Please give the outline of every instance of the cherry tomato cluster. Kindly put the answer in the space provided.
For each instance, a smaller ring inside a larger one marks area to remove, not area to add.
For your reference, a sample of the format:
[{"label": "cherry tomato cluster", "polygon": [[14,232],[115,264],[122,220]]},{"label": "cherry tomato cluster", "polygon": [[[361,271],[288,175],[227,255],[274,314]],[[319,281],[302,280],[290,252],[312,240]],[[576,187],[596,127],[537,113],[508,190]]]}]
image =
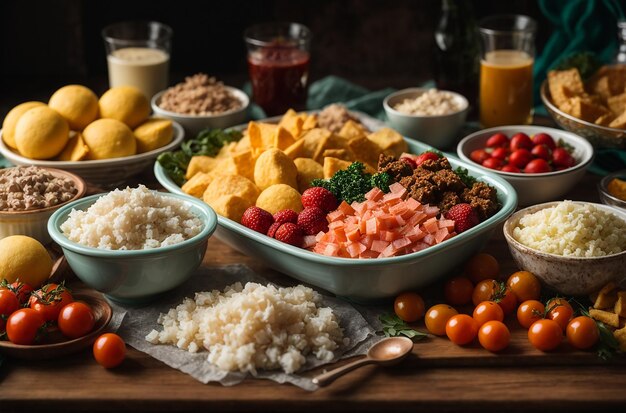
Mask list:
[{"label": "cherry tomato cluster", "polygon": [[[589,349],[599,341],[599,331],[595,321],[585,316],[574,317],[574,310],[565,298],[553,298],[544,305],[540,302],[541,284],[535,275],[527,271],[518,271],[509,276],[506,282],[497,281],[499,273],[499,264],[492,255],[480,253],[471,258],[465,266],[465,275],[449,279],[444,286],[445,304],[436,304],[425,311],[424,301],[418,294],[410,292],[399,295],[396,299],[394,306],[395,314],[406,322],[415,322],[424,317],[425,326],[432,335],[446,336],[456,345],[467,345],[477,338],[482,347],[492,352],[498,352],[508,347],[510,340],[510,331],[504,321],[508,315],[516,316],[520,325],[528,330],[528,339],[533,346],[542,351],[550,351],[559,346],[565,336],[570,345],[578,349]],[[454,306],[474,305],[471,315],[459,313]]]},{"label": "cherry tomato cluster", "polygon": [[93,329],[95,322],[94,314],[90,307],[84,303],[75,301],[70,291],[62,284],[46,284],[36,291],[29,285],[18,281],[10,284],[4,283],[0,288],[0,334],[6,334],[6,338],[14,344],[31,345],[41,341],[52,327],[56,325],[63,335],[69,339],[73,339],[84,336]]},{"label": "cherry tomato cluster", "polygon": [[470,154],[470,159],[488,168],[505,172],[524,173],[543,173],[570,168],[576,164],[576,160],[571,154],[567,147],[556,143],[550,135],[545,133],[539,133],[531,137],[521,132],[510,137],[502,133],[496,133],[487,140],[485,148],[473,150]]}]

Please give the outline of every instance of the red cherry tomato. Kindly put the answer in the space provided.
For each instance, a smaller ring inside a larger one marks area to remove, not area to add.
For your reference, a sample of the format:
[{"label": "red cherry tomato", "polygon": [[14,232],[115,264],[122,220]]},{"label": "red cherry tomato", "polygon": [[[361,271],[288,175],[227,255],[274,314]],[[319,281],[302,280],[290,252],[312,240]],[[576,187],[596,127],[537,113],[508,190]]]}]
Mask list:
[{"label": "red cherry tomato", "polygon": [[554,139],[548,134],[544,133],[538,133],[532,137],[532,143],[535,145],[545,145],[551,150],[555,150],[556,146]]},{"label": "red cherry tomato", "polygon": [[95,324],[95,318],[93,312],[89,306],[81,302],[72,302],[61,309],[58,318],[58,326],[64,336],[72,339],[84,336],[92,330]]},{"label": "red cherry tomato", "polygon": [[42,315],[45,321],[57,321],[59,313],[64,306],[72,302],[73,298],[70,292],[64,286],[55,284],[48,284],[35,292],[30,298],[29,303],[29,307],[38,312]]},{"label": "red cherry tomato", "polygon": [[594,346],[599,341],[599,330],[595,321],[588,317],[582,315],[571,320],[567,326],[566,333],[567,341],[574,347],[578,349],[585,350]]},{"label": "red cherry tomato", "polygon": [[472,316],[476,321],[479,327],[486,323],[486,322],[494,320],[499,321],[503,321],[504,317],[504,313],[501,307],[496,303],[492,301],[485,301],[476,306]]},{"label": "red cherry tomato", "polygon": [[517,317],[519,324],[523,327],[528,329],[536,321],[542,319],[545,311],[545,306],[540,302],[536,300],[528,300],[521,303],[517,310]]},{"label": "red cherry tomato", "polygon": [[525,166],[524,171],[526,173],[540,173],[551,172],[552,170],[550,166],[546,160],[539,158],[537,158],[532,160]]},{"label": "red cherry tomato", "polygon": [[477,163],[481,164],[487,159],[491,156],[490,155],[486,150],[482,149],[476,149],[470,153],[470,159]]},{"label": "red cherry tomato", "polygon": [[479,341],[482,347],[491,352],[498,352],[508,347],[510,340],[510,333],[505,324],[500,321],[493,320],[487,322],[480,327],[478,334]]},{"label": "red cherry tomato", "polygon": [[492,169],[498,169],[502,166],[503,162],[501,159],[493,158],[495,157],[491,157],[487,159],[481,164],[481,165],[487,168]]},{"label": "red cherry tomato", "polygon": [[500,170],[504,172],[519,173],[522,171],[517,167],[510,164],[505,164]]},{"label": "red cherry tomato", "polygon": [[565,148],[559,147],[555,149],[552,154],[553,164],[557,167],[563,167],[568,168],[573,166],[577,163],[575,159]]},{"label": "red cherry tomato", "polygon": [[532,155],[527,149],[521,148],[513,151],[509,157],[509,164],[510,164],[518,168],[523,168],[533,159]]},{"label": "red cherry tomato", "polygon": [[30,345],[34,344],[40,331],[45,324],[45,321],[41,314],[30,308],[23,308],[12,313],[7,320],[6,329],[8,340],[15,344],[26,345]]},{"label": "red cherry tomato", "polygon": [[102,334],[94,343],[93,348],[93,353],[96,360],[100,365],[106,368],[113,368],[121,364],[125,357],[126,353],[126,346],[122,338],[115,334],[111,333]]},{"label": "red cherry tomato", "polygon": [[533,323],[528,330],[528,336],[529,340],[534,347],[542,351],[549,351],[554,349],[559,346],[563,339],[563,331],[560,325],[552,320],[546,319],[542,319]]},{"label": "red cherry tomato", "polygon": [[26,304],[30,298],[32,291],[33,293],[33,287],[28,284],[18,281],[11,284],[11,288],[16,294],[21,304]]},{"label": "red cherry tomato", "polygon": [[12,291],[6,288],[0,288],[0,332],[4,332],[5,330],[6,319],[12,314],[20,308],[20,303],[18,298],[16,294]]},{"label": "red cherry tomato", "polygon": [[446,282],[444,286],[444,294],[447,304],[459,306],[467,304],[471,302],[474,287],[471,281],[465,277],[454,277]]},{"label": "red cherry tomato", "polygon": [[539,158],[543,159],[547,161],[550,161],[552,157],[551,152],[551,150],[545,145],[536,145],[531,149],[531,154],[536,157]]},{"label": "red cherry tomato", "polygon": [[519,149],[523,148],[529,150],[532,148],[533,144],[529,136],[521,132],[516,134],[511,138],[510,143],[510,148],[512,152]]},{"label": "red cherry tomato", "polygon": [[491,154],[492,157],[495,158],[499,159],[503,161],[506,159],[509,154],[509,152],[506,148],[502,147],[498,147],[493,150]]},{"label": "red cherry tomato", "polygon": [[476,337],[478,330],[478,324],[473,318],[465,314],[459,314],[451,317],[446,324],[446,334],[452,342],[458,345],[464,345],[470,343]]},{"label": "red cherry tomato", "polygon": [[439,157],[436,153],[428,151],[422,153],[415,158],[415,162],[418,166],[428,160],[435,160],[439,159]]},{"label": "red cherry tomato", "polygon": [[501,133],[497,133],[488,138],[486,142],[486,146],[492,148],[504,146],[509,144],[509,139],[505,134]]}]

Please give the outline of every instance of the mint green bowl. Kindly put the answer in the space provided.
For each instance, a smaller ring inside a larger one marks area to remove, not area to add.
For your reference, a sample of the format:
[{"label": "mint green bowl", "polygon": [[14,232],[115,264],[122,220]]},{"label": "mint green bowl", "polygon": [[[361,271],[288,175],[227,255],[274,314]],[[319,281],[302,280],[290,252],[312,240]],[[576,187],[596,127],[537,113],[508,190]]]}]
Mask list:
[{"label": "mint green bowl", "polygon": [[217,215],[207,204],[194,198],[175,194],[161,193],[161,195],[179,199],[189,205],[190,209],[203,223],[203,228],[199,234],[178,244],[153,249],[139,250],[107,250],[84,246],[69,240],[60,229],[60,225],[66,221],[72,209],[85,210],[104,194],[93,195],[65,205],[54,213],[48,221],[48,231],[53,240],[61,246],[67,262],[79,279],[95,289],[103,293],[111,300],[125,304],[140,305],[158,298],[161,294],[174,288],[186,281],[201,264],[207,248],[207,241],[217,227]]},{"label": "mint green bowl", "polygon": [[[286,244],[249,229],[240,224],[219,215],[216,237],[223,242],[247,255],[263,261],[272,267],[300,281],[308,283],[356,302],[366,303],[394,296],[403,291],[419,289],[447,277],[451,271],[483,248],[495,229],[513,213],[517,204],[517,196],[513,187],[502,178],[459,160],[452,155],[446,154],[453,167],[461,166],[467,169],[472,176],[495,187],[502,207],[495,215],[471,229],[444,242],[421,251],[397,257],[370,259],[352,259],[325,256]],[[188,196],[180,188],[157,162],[153,169],[159,182],[170,192]],[[434,148],[420,142],[407,139],[410,152],[419,153]]]}]

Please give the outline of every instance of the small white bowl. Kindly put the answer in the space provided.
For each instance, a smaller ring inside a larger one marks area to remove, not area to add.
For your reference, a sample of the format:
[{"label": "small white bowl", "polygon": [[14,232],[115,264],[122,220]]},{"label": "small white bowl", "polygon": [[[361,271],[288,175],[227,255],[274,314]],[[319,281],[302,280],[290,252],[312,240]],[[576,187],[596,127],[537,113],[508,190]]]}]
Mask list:
[{"label": "small white bowl", "polygon": [[[463,160],[471,163],[487,171],[495,173],[509,182],[515,189],[518,195],[518,205],[523,206],[536,204],[560,199],[580,181],[585,174],[587,168],[593,160],[594,150],[592,146],[587,140],[567,131],[541,126],[516,125],[491,128],[482,130],[469,135],[462,140],[457,147],[457,154]],[[562,140],[574,148],[572,155],[577,161],[576,165],[565,170],[534,174],[505,172],[484,167],[470,159],[470,155],[473,150],[484,148],[489,137],[498,132],[504,133],[510,138],[513,134],[521,132],[531,136],[541,132],[549,134],[557,141]]]},{"label": "small white bowl", "polygon": [[[83,197],[86,192],[86,184],[79,176],[62,170],[51,168],[42,168],[57,177],[70,179],[74,184],[77,190],[76,195],[71,199],[63,203],[45,208],[23,211],[0,211],[0,239],[14,235],[24,235],[35,239],[45,245],[52,241],[47,229],[47,223],[49,218],[56,210],[69,203],[77,200]],[[2,171],[10,170],[9,168]]]},{"label": "small white bowl", "polygon": [[626,169],[614,172],[606,176],[602,179],[598,185],[598,188],[600,199],[604,204],[616,207],[626,211],[626,200],[621,199],[609,193],[608,189],[608,185],[613,179],[617,178],[622,180],[626,180]]},{"label": "small white bowl", "polygon": [[242,105],[240,108],[214,115],[194,115],[182,114],[162,109],[159,105],[161,97],[165,92],[164,90],[154,95],[151,101],[152,111],[159,117],[167,118],[177,122],[183,127],[190,138],[195,138],[199,132],[206,128],[223,129],[244,123],[247,118],[247,112],[250,102],[248,95],[243,91],[233,87],[225,86],[235,97],[241,101]]},{"label": "small white bowl", "polygon": [[173,121],[174,137],[170,143],[160,148],[147,152],[130,156],[110,159],[73,161],[37,160],[22,156],[7,146],[1,138],[3,134],[0,130],[0,153],[10,162],[15,165],[33,165],[41,167],[62,169],[74,173],[90,183],[111,187],[123,183],[129,178],[140,173],[153,164],[160,153],[173,150],[181,144],[185,136],[183,128],[177,123]]},{"label": "small white bowl", "polygon": [[451,148],[457,141],[459,132],[464,124],[469,108],[469,103],[465,97],[455,92],[440,90],[453,95],[455,100],[461,108],[459,111],[444,115],[409,115],[398,111],[392,108],[406,99],[415,99],[430,89],[424,88],[407,88],[391,94],[384,99],[383,105],[390,125],[404,136],[415,139],[440,149],[444,149]]}]

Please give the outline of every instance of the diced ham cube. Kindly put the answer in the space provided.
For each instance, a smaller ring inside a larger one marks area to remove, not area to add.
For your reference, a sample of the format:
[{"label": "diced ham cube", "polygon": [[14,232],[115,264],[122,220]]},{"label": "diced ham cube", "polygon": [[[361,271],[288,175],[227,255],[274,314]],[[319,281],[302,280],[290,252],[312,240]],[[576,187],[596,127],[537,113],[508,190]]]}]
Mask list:
[{"label": "diced ham cube", "polygon": [[339,251],[339,246],[335,244],[327,244],[324,250],[323,254],[329,256],[337,256]]},{"label": "diced ham cube", "polygon": [[375,218],[371,218],[366,221],[366,228],[365,233],[370,235],[377,234],[379,231],[379,223],[377,219]]},{"label": "diced ham cube", "polygon": [[424,222],[423,225],[426,231],[430,233],[435,233],[439,228],[437,221],[434,217],[433,217]]},{"label": "diced ham cube", "polygon": [[412,244],[412,242],[407,238],[400,238],[398,239],[393,241],[392,244],[396,250],[398,250]]},{"label": "diced ham cube", "polygon": [[406,207],[411,210],[415,211],[419,208],[421,207],[421,203],[413,198],[412,197],[408,197],[405,202]]},{"label": "diced ham cube", "polygon": [[438,230],[437,231],[434,235],[435,239],[435,243],[438,244],[445,240],[447,237],[449,233],[447,228],[442,228]]},{"label": "diced ham cube", "polygon": [[345,216],[349,216],[354,215],[354,209],[348,204],[344,201],[342,201],[342,202],[337,209],[338,210],[342,212]]},{"label": "diced ham cube", "polygon": [[407,190],[401,184],[396,182],[389,186],[390,192],[396,194],[394,193],[398,193],[402,195],[400,196],[404,196],[405,193],[406,195]]},{"label": "diced ham cube", "polygon": [[423,242],[430,246],[434,245],[435,241],[435,239],[434,235],[429,233],[430,234],[426,234],[423,239]]},{"label": "diced ham cube", "polygon": [[380,253],[387,248],[390,243],[386,241],[377,240],[373,240],[371,247],[371,250]]},{"label": "diced ham cube", "polygon": [[317,243],[316,236],[314,235],[305,235],[303,241],[303,248],[307,249],[312,247],[316,245]]},{"label": "diced ham cube", "polygon": [[335,221],[337,221],[345,217],[345,216],[344,212],[338,209],[338,210],[333,211],[328,214],[327,217],[328,222],[331,223]]},{"label": "diced ham cube", "polygon": [[384,195],[383,191],[378,188],[379,187],[373,187],[369,192],[365,194],[365,198],[366,200],[377,201]]}]

